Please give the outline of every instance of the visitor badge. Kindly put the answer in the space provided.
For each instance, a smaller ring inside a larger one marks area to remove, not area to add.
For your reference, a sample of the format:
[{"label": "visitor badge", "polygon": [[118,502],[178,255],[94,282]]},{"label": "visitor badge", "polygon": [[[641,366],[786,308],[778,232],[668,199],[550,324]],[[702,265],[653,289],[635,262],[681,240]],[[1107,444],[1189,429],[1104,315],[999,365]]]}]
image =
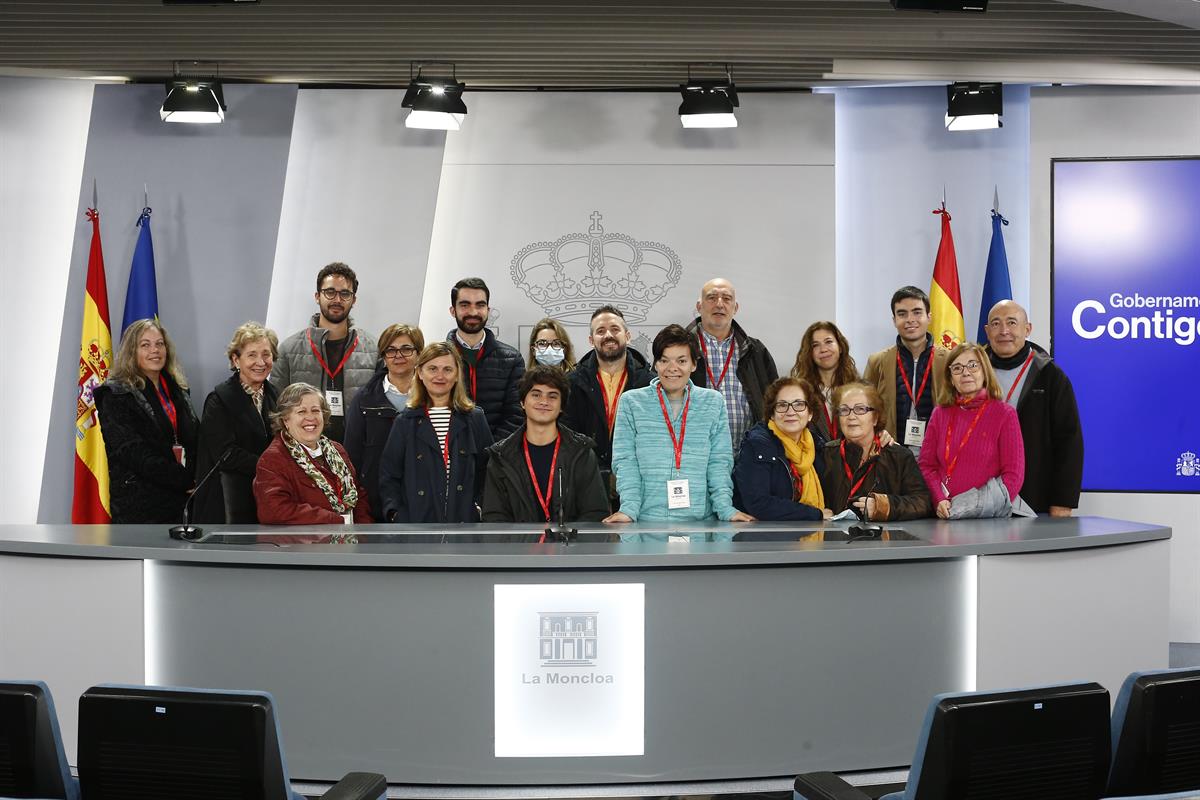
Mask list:
[{"label": "visitor badge", "polygon": [[669,509],[682,509],[690,507],[690,499],[689,488],[687,479],[667,480],[667,500]]},{"label": "visitor badge", "polygon": [[353,524],[353,512],[346,512],[348,513],[341,514],[344,524],[349,525]]},{"label": "visitor badge", "polygon": [[340,417],[344,415],[343,400],[343,392],[339,390],[327,389],[325,392],[325,397],[331,411],[331,415]]},{"label": "visitor badge", "polygon": [[904,444],[908,446],[921,447],[924,437],[927,423],[923,420],[912,418],[905,420],[904,439]]},{"label": "visitor badge", "polygon": [[172,447],[172,451],[176,462],[182,466],[186,466],[186,454],[183,446],[179,444],[174,444]]}]

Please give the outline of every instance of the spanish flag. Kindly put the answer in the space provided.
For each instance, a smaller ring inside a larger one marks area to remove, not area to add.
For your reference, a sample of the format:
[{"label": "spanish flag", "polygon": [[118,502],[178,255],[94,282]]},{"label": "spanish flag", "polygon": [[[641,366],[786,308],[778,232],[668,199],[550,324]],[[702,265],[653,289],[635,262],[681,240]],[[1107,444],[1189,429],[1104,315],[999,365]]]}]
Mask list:
[{"label": "spanish flag", "polygon": [[935,209],[932,213],[941,216],[941,237],[935,262],[930,293],[930,329],[935,347],[951,350],[966,340],[964,317],[955,252],[950,223],[951,217],[944,205],[939,209]]},{"label": "spanish flag", "polygon": [[93,395],[94,390],[107,378],[113,358],[107,292],[100,236],[98,211],[88,208],[87,218],[93,225],[88,264],[82,326],[75,437],[76,451],[72,519],[73,523],[106,523],[111,521],[108,465]]}]

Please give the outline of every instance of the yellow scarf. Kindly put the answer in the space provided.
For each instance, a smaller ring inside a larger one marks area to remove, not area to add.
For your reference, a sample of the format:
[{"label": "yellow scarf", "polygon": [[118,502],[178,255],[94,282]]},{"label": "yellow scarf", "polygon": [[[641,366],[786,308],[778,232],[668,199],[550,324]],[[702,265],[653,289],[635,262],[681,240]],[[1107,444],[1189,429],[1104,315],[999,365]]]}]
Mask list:
[{"label": "yellow scarf", "polygon": [[825,509],[825,502],[818,475],[814,468],[815,446],[811,432],[806,427],[799,443],[786,434],[772,420],[768,422],[768,427],[782,443],[788,460],[794,467],[801,479],[801,489],[799,502],[821,509]]}]

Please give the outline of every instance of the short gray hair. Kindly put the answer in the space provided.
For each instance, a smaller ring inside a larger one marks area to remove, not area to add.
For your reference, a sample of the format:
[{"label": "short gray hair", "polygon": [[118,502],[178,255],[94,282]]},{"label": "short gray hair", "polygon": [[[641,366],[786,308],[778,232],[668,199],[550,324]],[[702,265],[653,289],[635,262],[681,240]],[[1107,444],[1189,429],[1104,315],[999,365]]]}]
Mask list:
[{"label": "short gray hair", "polygon": [[303,397],[310,394],[316,395],[320,400],[323,418],[323,432],[328,426],[332,415],[330,407],[326,399],[320,390],[310,384],[303,382],[297,382],[289,385],[279,394],[275,411],[270,414],[272,433],[278,433],[284,429],[284,420],[300,403]]}]

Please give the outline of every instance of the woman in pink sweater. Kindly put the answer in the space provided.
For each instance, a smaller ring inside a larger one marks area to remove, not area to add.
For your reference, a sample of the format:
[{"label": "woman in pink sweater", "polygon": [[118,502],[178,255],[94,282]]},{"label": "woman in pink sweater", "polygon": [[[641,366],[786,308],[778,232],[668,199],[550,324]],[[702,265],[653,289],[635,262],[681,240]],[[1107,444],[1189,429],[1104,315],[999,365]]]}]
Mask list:
[{"label": "woman in pink sweater", "polygon": [[1017,414],[1013,408],[1001,400],[999,384],[984,350],[974,343],[964,343],[953,350],[945,362],[944,380],[938,387],[936,398],[937,403],[927,427],[918,462],[932,498],[938,518],[950,518],[953,497],[973,489],[980,489],[996,477],[1002,482],[1010,501],[1016,498],[1024,479],[1024,447]]}]

